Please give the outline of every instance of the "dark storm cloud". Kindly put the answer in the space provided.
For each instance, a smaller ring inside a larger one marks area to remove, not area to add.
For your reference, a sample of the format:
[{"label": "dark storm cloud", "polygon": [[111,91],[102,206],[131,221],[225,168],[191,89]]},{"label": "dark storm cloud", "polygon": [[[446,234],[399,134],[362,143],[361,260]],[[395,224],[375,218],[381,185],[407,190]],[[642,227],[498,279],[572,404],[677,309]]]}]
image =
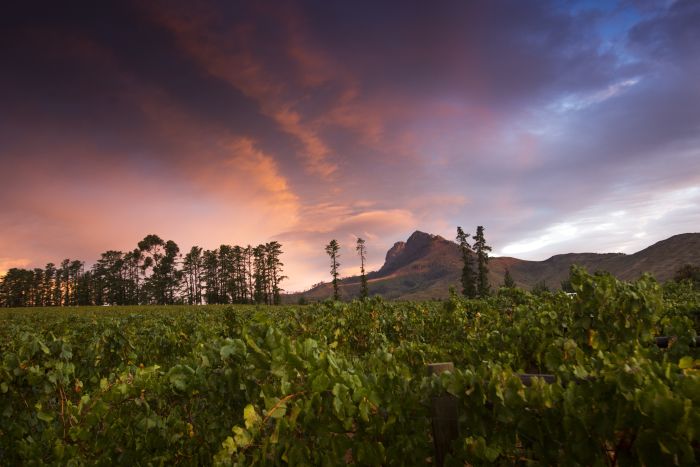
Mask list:
[{"label": "dark storm cloud", "polygon": [[157,93],[172,101],[179,109],[203,124],[230,129],[266,140],[274,130],[267,119],[258,112],[257,105],[238,90],[203,72],[177,46],[170,31],[158,26],[137,2],[71,2],[64,4],[50,2],[45,5],[15,3],[5,13],[2,54],[3,70],[0,74],[0,101],[5,109],[2,127],[24,132],[21,138],[10,134],[8,139],[24,142],[38,133],[89,138],[111,149],[123,147],[122,155],[133,154],[135,158],[146,156],[158,160],[174,156],[177,152],[166,139],[154,137],[152,116],[145,115],[141,105],[145,94]]},{"label": "dark storm cloud", "polygon": [[[639,23],[628,32],[628,56],[633,56],[635,75],[613,74],[609,83],[589,92],[583,88],[569,87],[563,95],[554,95],[554,104],[548,112],[536,111],[532,120],[513,132],[528,133],[537,144],[532,163],[526,168],[515,162],[515,154],[524,148],[497,144],[475,157],[482,183],[478,185],[475,206],[477,215],[487,217],[492,205],[489,201],[501,198],[507,200],[498,212],[513,213],[491,224],[502,229],[495,237],[505,240],[507,231],[535,232],[562,219],[571,218],[593,205],[614,205],[616,200],[649,197],[659,197],[665,192],[700,184],[700,91],[696,83],[700,42],[693,39],[697,35],[698,13],[697,2],[679,2]],[[571,108],[560,108],[556,98],[568,101]],[[475,165],[471,159],[465,162],[464,172]]]},{"label": "dark storm cloud", "polygon": [[651,59],[656,58],[672,63],[678,60],[691,63],[696,66],[700,63],[700,57],[698,51],[700,40],[700,29],[698,25],[700,21],[700,3],[693,0],[679,0],[672,3],[668,9],[634,26],[630,32],[629,37],[630,46],[646,55]]},{"label": "dark storm cloud", "polygon": [[[594,249],[593,244],[635,246],[627,241],[657,227],[661,215],[655,199],[684,206],[697,200],[700,125],[699,46],[700,3],[693,1],[539,1],[427,2],[226,1],[180,2],[18,2],[4,7],[0,19],[0,162],[3,166],[0,248],[0,267],[49,260],[68,253],[92,260],[100,249],[128,246],[152,230],[206,246],[280,238],[292,249],[286,261],[296,288],[315,282],[323,275],[322,243],[335,236],[347,244],[359,234],[368,238],[373,258],[381,258],[384,249],[417,228],[452,237],[455,225],[486,225],[493,244],[538,256],[555,251],[550,248]],[[663,214],[662,236],[698,217],[697,208]]]},{"label": "dark storm cloud", "polygon": [[496,1],[492,2],[442,2],[436,5],[423,2],[379,2],[364,3],[365,8],[346,2],[325,2],[308,9],[311,29],[317,32],[318,38],[354,69],[371,78],[362,82],[376,93],[386,92],[413,95],[465,99],[470,103],[510,108],[515,104],[534,101],[565,89],[593,89],[608,82],[626,70],[613,55],[600,50],[600,40],[595,34],[596,14],[575,16],[553,2]]}]

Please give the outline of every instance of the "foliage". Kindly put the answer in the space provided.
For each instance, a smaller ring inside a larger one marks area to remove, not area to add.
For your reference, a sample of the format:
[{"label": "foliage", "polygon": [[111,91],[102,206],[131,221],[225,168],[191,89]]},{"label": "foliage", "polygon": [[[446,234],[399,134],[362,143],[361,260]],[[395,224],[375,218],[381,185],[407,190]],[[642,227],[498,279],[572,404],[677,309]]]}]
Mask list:
[{"label": "foliage", "polygon": [[339,275],[339,269],[340,264],[338,260],[340,256],[340,246],[337,240],[333,239],[329,243],[325,248],[326,253],[329,255],[331,262],[330,268],[330,272],[332,277],[333,293],[333,300],[337,301],[340,298],[339,293],[338,279]]},{"label": "foliage", "polygon": [[700,290],[700,266],[696,266],[688,264],[685,264],[676,271],[674,275],[674,281],[679,282],[687,281],[691,283],[696,290]]},{"label": "foliage", "polygon": [[474,253],[468,241],[470,235],[465,233],[462,228],[458,226],[456,239],[458,243],[463,263],[462,274],[461,272],[462,294],[468,298],[476,298],[477,294],[476,281],[476,277],[473,268],[473,259],[472,257]]},{"label": "foliage", "polygon": [[565,280],[562,280],[560,284],[561,290],[567,293],[574,293],[574,290],[572,286],[570,278]]},{"label": "foliage", "polygon": [[484,226],[478,226],[474,239],[473,249],[476,255],[477,263],[477,297],[487,297],[490,293],[490,285],[488,279],[488,266],[487,266],[489,257],[488,253],[493,249],[485,243]]},{"label": "foliage", "polygon": [[58,267],[49,262],[44,269],[38,268],[31,270],[12,268],[0,281],[0,307],[102,305],[171,304],[179,303],[200,304],[254,303],[277,304],[281,302],[281,282],[287,277],[282,274],[283,264],[280,259],[283,245],[275,241],[252,247],[223,245],[211,251],[195,246],[182,258],[178,245],[170,240],[166,241],[151,233],[138,243],[138,248],[127,253],[111,250],[103,253],[91,269],[85,270],[83,262],[66,259]]},{"label": "foliage", "polygon": [[540,296],[551,291],[545,280],[540,280],[542,281],[536,282],[532,288],[532,293],[535,295]]},{"label": "foliage", "polygon": [[356,250],[361,261],[361,265],[360,269],[361,275],[361,285],[360,298],[362,299],[368,297],[368,284],[367,277],[365,273],[366,249],[365,240],[359,237],[358,236],[356,244]]},{"label": "foliage", "polygon": [[516,284],[508,268],[505,269],[503,287],[508,288],[515,288]]},{"label": "foliage", "polygon": [[[549,293],[538,297],[523,290],[503,288],[487,299],[473,300],[454,295],[447,302],[389,302],[376,298],[344,303],[335,301],[303,306],[270,307],[249,305],[3,309],[0,313],[0,465],[46,464],[59,465],[125,464],[244,465],[411,465],[432,461],[430,400],[446,392],[458,398],[460,437],[453,443],[448,465],[697,465],[700,454],[700,354],[691,345],[698,330],[690,315],[700,301],[700,294],[691,288],[667,290],[648,277],[626,284],[606,275],[591,276],[577,269],[570,276],[576,297]],[[453,360],[456,371],[428,377],[426,363]],[[553,385],[537,379],[526,387],[518,373],[547,373],[556,376]],[[653,346],[654,335],[674,335],[667,350]]]}]

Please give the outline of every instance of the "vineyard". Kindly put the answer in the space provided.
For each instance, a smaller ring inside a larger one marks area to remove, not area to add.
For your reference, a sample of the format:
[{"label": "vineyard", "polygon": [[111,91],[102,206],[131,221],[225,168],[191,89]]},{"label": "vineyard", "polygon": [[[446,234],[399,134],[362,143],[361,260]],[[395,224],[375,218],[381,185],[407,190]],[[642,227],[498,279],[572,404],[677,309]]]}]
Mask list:
[{"label": "vineyard", "polygon": [[[560,293],[535,296],[517,289],[504,289],[487,300],[465,300],[455,296],[445,302],[388,302],[376,298],[348,303],[332,302],[302,306],[159,306],[8,309],[0,311],[0,464],[117,465],[418,465],[435,463],[431,406],[433,399],[450,395],[456,400],[458,433],[445,460],[445,465],[697,465],[700,460],[700,349],[693,346],[700,327],[700,293],[682,285],[662,287],[647,276],[634,283],[619,282],[609,275],[590,275],[574,269],[571,279],[576,297]],[[452,361],[456,370],[429,376],[427,364]],[[524,384],[519,373],[553,374],[553,383],[536,377]],[[655,345],[655,336],[670,336],[665,349]]]}]

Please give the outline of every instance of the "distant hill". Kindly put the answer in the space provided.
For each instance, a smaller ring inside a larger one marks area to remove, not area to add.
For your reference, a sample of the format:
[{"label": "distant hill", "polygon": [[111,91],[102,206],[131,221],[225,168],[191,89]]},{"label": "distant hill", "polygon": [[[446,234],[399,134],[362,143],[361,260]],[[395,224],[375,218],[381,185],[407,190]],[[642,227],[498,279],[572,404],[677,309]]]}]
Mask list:
[{"label": "distant hill", "polygon": [[[551,289],[559,289],[562,281],[568,277],[570,265],[575,264],[585,267],[590,272],[607,271],[624,280],[634,280],[647,271],[661,282],[670,279],[676,270],[684,264],[700,265],[700,233],[685,233],[668,238],[631,255],[620,253],[572,253],[556,255],[544,261],[530,261],[509,257],[494,257],[489,260],[489,280],[494,288],[503,282],[504,270],[508,268],[517,285],[528,290],[543,280]],[[416,231],[404,242],[398,242],[387,252],[384,265],[377,271],[368,274],[370,295],[378,294],[388,299],[418,300],[444,298],[448,296],[450,285],[459,290],[462,262],[457,244],[440,236]],[[323,283],[303,293],[286,295],[286,301],[296,301],[302,295],[309,300],[324,300],[332,295],[331,283]],[[358,295],[360,289],[359,276],[342,278],[340,289],[342,299],[350,299]]]}]

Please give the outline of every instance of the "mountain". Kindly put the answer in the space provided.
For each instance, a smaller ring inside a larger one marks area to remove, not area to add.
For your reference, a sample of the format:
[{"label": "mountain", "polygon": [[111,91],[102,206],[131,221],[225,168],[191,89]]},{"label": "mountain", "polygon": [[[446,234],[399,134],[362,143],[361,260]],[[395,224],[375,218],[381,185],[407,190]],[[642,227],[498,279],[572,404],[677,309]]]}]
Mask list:
[{"label": "mountain", "polygon": [[[634,254],[612,253],[572,253],[556,255],[544,261],[530,261],[509,257],[492,257],[489,262],[489,279],[493,288],[503,283],[504,269],[508,268],[517,285],[528,290],[543,280],[551,289],[559,289],[562,281],[568,278],[570,265],[576,264],[585,267],[589,272],[607,271],[623,280],[634,280],[647,271],[661,282],[670,279],[678,268],[685,264],[700,265],[700,233],[685,233],[668,238]],[[384,264],[379,270],[368,274],[370,295],[378,294],[388,299],[415,300],[444,298],[448,296],[450,285],[459,291],[462,262],[457,244],[440,236],[416,231],[407,240],[395,243],[387,252]],[[332,295],[331,283],[323,283],[303,293],[291,294],[286,297],[288,301],[296,301],[302,295],[308,300],[322,300]],[[356,297],[360,289],[360,277],[354,276],[342,279],[340,287],[341,296],[345,299]]]}]

